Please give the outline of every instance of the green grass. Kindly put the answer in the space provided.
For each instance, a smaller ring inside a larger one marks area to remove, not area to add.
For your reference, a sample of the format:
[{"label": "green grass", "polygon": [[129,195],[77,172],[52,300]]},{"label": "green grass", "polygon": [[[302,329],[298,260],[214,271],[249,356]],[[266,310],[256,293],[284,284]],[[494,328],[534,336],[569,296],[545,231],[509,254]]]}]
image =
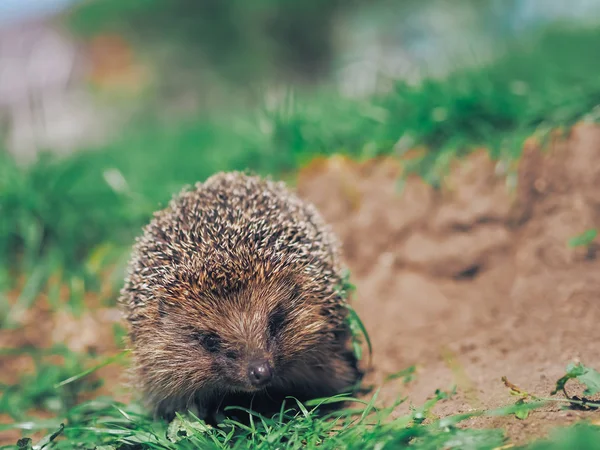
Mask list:
[{"label": "green grass", "polygon": [[[361,100],[346,100],[326,91],[307,96],[289,94],[280,106],[232,113],[224,117],[200,117],[177,123],[166,123],[146,117],[132,124],[123,134],[103,147],[61,158],[47,156],[28,168],[19,167],[8,155],[0,153],[0,315],[4,326],[17,326],[20,313],[32,307],[40,290],[47,290],[52,308],[70,307],[76,313],[84,310],[83,293],[99,289],[99,275],[113,269],[112,282],[119,286],[128,248],[141,225],[183,185],[202,180],[219,170],[252,169],[260,173],[287,176],[316,155],[343,153],[360,160],[379,155],[401,155],[414,146],[424,146],[428,151],[407,167],[438,185],[449,161],[485,144],[494,157],[516,161],[525,137],[558,126],[568,126],[591,112],[600,102],[600,61],[596,54],[600,44],[600,30],[553,30],[528,42],[508,44],[504,57],[486,66],[457,72],[442,80],[425,80],[416,86],[397,81],[389,92]],[[209,429],[194,419],[184,418],[172,426],[149,420],[135,404],[121,405],[108,398],[77,404],[78,393],[92,389],[85,377],[57,388],[56,384],[85,370],[87,359],[65,351],[61,365],[53,365],[40,356],[36,371],[13,386],[2,386],[1,412],[9,412],[24,431],[49,430],[45,448],[180,448],[331,448],[384,449],[410,446],[418,449],[451,448],[491,449],[504,443],[501,429],[477,430],[456,427],[467,415],[440,419],[427,415],[432,406],[449,394],[438,392],[429,404],[412,410],[411,414],[391,419],[391,407],[379,411],[372,404],[355,403],[326,422],[315,415],[310,404],[295,412],[285,410],[274,418],[254,417],[250,427],[230,422],[231,428]],[[551,442],[535,444],[532,448],[591,448],[598,441],[599,427],[580,425],[560,432]],[[523,419],[538,400],[520,393],[519,404],[501,410],[471,413],[504,415],[517,413]],[[70,288],[70,297],[65,304],[46,281],[57,274]],[[28,412],[34,407],[45,409],[57,418],[47,420],[30,419]],[[597,379],[593,372],[580,373],[575,367],[569,376],[585,383],[584,375]],[[9,304],[7,292],[15,287],[19,289],[16,305]],[[22,442],[22,448],[42,448],[44,442]],[[414,377],[412,370],[398,374],[399,378]],[[353,326],[360,331],[359,320]]]},{"label": "green grass", "polygon": [[[136,443],[143,443],[142,448],[183,449],[203,448],[210,449],[234,448],[245,449],[251,448],[262,449],[286,448],[290,449],[389,448],[403,447],[412,440],[414,448],[437,448],[454,441],[454,448],[460,448],[465,442],[484,444],[486,449],[503,444],[503,437],[500,430],[465,431],[456,428],[452,420],[435,421],[429,425],[423,425],[421,416],[428,411],[416,410],[408,415],[389,421],[385,420],[392,410],[375,410],[371,403],[358,410],[347,410],[341,414],[332,414],[329,421],[316,417],[314,407],[300,405],[299,412],[283,407],[280,413],[270,418],[258,416],[250,411],[239,411],[251,417],[249,425],[227,419],[221,428],[210,428],[196,418],[180,416],[170,424],[150,421],[129,405],[120,405],[99,400],[78,407],[71,411],[68,420],[78,423],[72,427],[65,427],[63,434],[69,441],[68,446],[59,448],[90,448],[100,444],[109,445],[113,448],[123,448]],[[439,393],[428,406],[444,397],[444,393]]]},{"label": "green grass", "polygon": [[41,410],[56,414],[62,414],[75,405],[80,393],[96,389],[101,384],[101,380],[82,379],[64,386],[57,386],[62,380],[82,372],[84,365],[88,358],[70,351],[64,347],[56,347],[46,350],[31,348],[18,349],[13,351],[2,350],[0,354],[14,354],[27,355],[33,359],[34,365],[33,372],[22,375],[17,384],[8,386],[0,385],[0,414],[6,414],[14,420],[19,422],[27,419],[29,413],[35,409]]},{"label": "green grass", "polygon": [[[400,399],[392,405],[382,408],[376,406],[377,392],[369,399],[363,400],[342,396],[314,400],[304,405],[292,398],[282,405],[280,412],[269,417],[259,415],[247,409],[231,408],[231,417],[214,429],[191,414],[179,415],[170,423],[151,420],[137,403],[121,404],[107,398],[100,398],[68,407],[54,396],[41,388],[31,398],[42,395],[48,405],[54,400],[55,405],[47,408],[60,414],[55,419],[23,421],[8,425],[0,425],[0,431],[13,428],[21,429],[26,433],[45,430],[49,433],[37,443],[27,439],[20,441],[29,448],[37,448],[60,449],[100,448],[105,449],[226,449],[384,449],[403,448],[426,449],[448,448],[465,449],[492,449],[506,444],[506,437],[501,429],[477,429],[461,428],[460,423],[469,418],[482,416],[493,417],[514,415],[526,421],[528,412],[553,401],[563,401],[567,407],[581,405],[582,399],[537,399],[513,386],[513,390],[521,399],[514,404],[494,410],[476,411],[443,418],[439,418],[431,411],[436,404],[452,396],[453,392],[436,391],[426,403],[419,407],[410,406],[410,413],[394,417],[392,413],[407,399]],[[537,442],[526,448],[541,449],[599,448],[600,427],[587,423],[580,423],[573,427],[557,431],[551,440]],[[561,388],[570,379],[576,378],[587,387],[591,396],[597,392],[598,371],[580,365],[567,367],[567,376],[557,381],[557,388]],[[320,405],[341,402],[351,403],[349,407],[325,414],[319,412]],[[14,398],[14,393],[9,388],[3,396],[2,404],[6,405],[5,398]],[[39,385],[44,386],[56,378],[50,377]],[[600,404],[588,401],[587,406],[597,408]],[[236,415],[244,421],[235,420]]]}]

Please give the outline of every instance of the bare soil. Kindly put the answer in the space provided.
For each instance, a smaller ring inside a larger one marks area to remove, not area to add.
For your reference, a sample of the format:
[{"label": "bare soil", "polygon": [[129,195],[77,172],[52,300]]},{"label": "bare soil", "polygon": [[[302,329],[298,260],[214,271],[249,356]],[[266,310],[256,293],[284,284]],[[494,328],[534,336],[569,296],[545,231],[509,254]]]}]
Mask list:
[{"label": "bare soil", "polygon": [[[567,240],[591,228],[600,227],[600,127],[581,124],[565,136],[555,134],[543,149],[533,138],[525,144],[523,157],[514,172],[489,158],[483,149],[454,164],[440,189],[434,189],[417,177],[410,177],[401,185],[402,163],[388,158],[357,163],[338,157],[315,161],[301,171],[297,184],[300,195],[316,204],[343,241],[345,259],[358,290],[353,304],[366,325],[374,346],[373,365],[366,382],[380,386],[387,375],[417,364],[416,379],[407,385],[399,381],[384,383],[379,401],[389,404],[402,394],[417,406],[439,389],[457,385],[457,395],[440,403],[433,411],[440,416],[511,404],[515,401],[501,380],[502,375],[524,390],[547,398],[569,362],[578,361],[600,369],[600,300],[600,260],[596,241],[588,248],[569,248]],[[80,319],[42,307],[27,312],[20,330],[0,330],[1,347],[47,346],[63,342],[74,350],[113,355],[118,350],[112,335],[112,326],[120,320],[117,312],[92,298],[85,301],[91,308]],[[546,434],[550,428],[584,418],[598,419],[598,414],[550,407],[533,413],[524,421],[511,417],[469,419],[463,426],[478,427],[503,426],[514,445]],[[0,382],[12,384],[22,372],[33,369],[27,356],[2,357]],[[113,364],[95,375],[106,379],[102,391],[126,400],[121,367]],[[15,433],[0,438],[1,443],[14,443]]]},{"label": "bare soil", "polygon": [[[386,385],[381,400],[391,402],[401,393],[419,405],[437,389],[457,385],[459,395],[439,405],[435,410],[440,416],[482,408],[492,408],[516,402],[500,379],[504,377],[537,396],[548,397],[569,362],[578,361],[600,369],[600,283],[596,241],[588,248],[569,248],[568,239],[600,225],[600,128],[582,124],[573,128],[568,136],[554,135],[544,149],[533,139],[526,142],[523,156],[515,173],[517,184],[511,189],[511,176],[482,149],[454,165],[438,191],[416,177],[407,179],[400,192],[398,180],[403,166],[387,158],[359,164],[338,157],[313,163],[300,174],[298,189],[301,195],[315,203],[340,236],[357,291],[354,305],[367,328],[374,346],[374,369],[367,380],[378,385],[388,375],[415,364],[420,368],[416,380],[407,386]],[[587,414],[553,407],[532,414],[527,420],[478,418],[466,423],[470,426],[504,426],[515,444],[545,434],[550,426],[567,424]]]}]

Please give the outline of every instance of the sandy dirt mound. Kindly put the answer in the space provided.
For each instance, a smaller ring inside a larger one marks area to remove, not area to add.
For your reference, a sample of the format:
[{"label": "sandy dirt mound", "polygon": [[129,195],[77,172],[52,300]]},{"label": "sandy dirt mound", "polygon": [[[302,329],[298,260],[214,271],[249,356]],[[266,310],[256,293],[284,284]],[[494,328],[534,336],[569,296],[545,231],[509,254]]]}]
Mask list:
[{"label": "sandy dirt mound", "polygon": [[[409,178],[399,190],[400,163],[386,159],[357,164],[338,157],[310,165],[300,174],[298,192],[316,204],[343,240],[346,262],[352,271],[357,290],[355,306],[369,330],[374,348],[374,369],[369,381],[381,382],[386,375],[418,363],[421,369],[417,378],[405,391],[417,405],[432,394],[433,389],[459,385],[458,397],[440,404],[436,411],[441,415],[468,411],[473,408],[501,406],[515,401],[501,381],[502,376],[532,393],[547,397],[569,362],[578,361],[599,369],[600,315],[600,267],[595,244],[586,249],[568,247],[567,240],[591,228],[600,227],[600,128],[580,124],[566,137],[555,136],[543,152],[534,139],[527,142],[516,176],[517,185],[512,190],[500,165],[490,160],[486,152],[482,150],[455,164],[440,190],[435,190],[416,178]],[[504,425],[516,443],[545,433],[550,425],[564,424],[583,417],[583,413],[550,408],[533,414],[525,421],[503,417],[493,426]],[[392,384],[385,392],[388,400],[396,399],[398,388]],[[471,421],[470,426],[492,425],[485,418]]]}]

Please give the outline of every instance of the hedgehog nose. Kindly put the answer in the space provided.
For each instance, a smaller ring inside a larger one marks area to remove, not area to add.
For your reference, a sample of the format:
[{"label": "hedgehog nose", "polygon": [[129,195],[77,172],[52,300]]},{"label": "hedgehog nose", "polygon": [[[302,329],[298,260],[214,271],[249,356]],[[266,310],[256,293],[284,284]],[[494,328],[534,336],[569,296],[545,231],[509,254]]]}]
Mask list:
[{"label": "hedgehog nose", "polygon": [[268,383],[272,378],[273,374],[272,369],[267,361],[263,360],[261,361],[253,361],[249,363],[248,374],[249,379],[251,384],[256,387],[261,387]]}]

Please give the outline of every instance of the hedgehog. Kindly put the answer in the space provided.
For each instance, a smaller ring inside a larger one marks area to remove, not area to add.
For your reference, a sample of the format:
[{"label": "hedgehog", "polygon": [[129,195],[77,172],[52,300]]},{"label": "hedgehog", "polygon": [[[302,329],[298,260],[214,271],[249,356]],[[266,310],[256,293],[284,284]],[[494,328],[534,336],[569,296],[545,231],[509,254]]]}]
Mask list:
[{"label": "hedgehog", "polygon": [[283,183],[244,172],[220,172],[174,196],[165,209],[158,211],[136,240],[119,300],[128,327],[127,343],[132,355],[132,378],[135,389],[157,418],[172,419],[176,412],[190,411],[211,424],[223,420],[226,406],[245,406],[261,413],[278,410],[286,396],[302,401],[352,392],[358,387],[363,374],[352,348],[345,291],[341,288],[345,271],[341,263],[341,245],[314,205],[303,200]]}]

